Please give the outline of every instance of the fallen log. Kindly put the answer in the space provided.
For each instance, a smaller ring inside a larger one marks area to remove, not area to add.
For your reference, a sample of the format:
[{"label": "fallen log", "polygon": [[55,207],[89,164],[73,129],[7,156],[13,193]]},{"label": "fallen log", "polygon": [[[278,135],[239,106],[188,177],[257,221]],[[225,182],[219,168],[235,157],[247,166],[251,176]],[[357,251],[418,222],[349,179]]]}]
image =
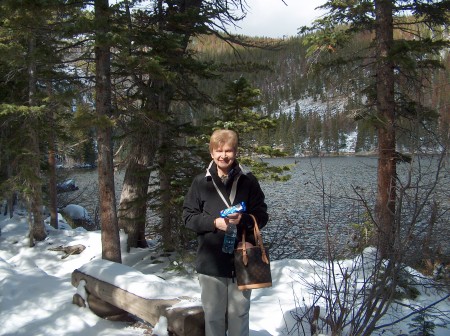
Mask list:
[{"label": "fallen log", "polygon": [[[92,311],[101,317],[110,319],[126,312],[131,314],[155,326],[159,319],[163,316],[167,318],[168,326],[168,331],[177,336],[200,336],[204,335],[204,313],[201,306],[181,307],[172,307],[178,303],[189,298],[183,297],[168,299],[152,299],[146,298],[99,279],[94,275],[82,270],[76,269],[72,274],[72,285],[77,288],[82,284],[88,295],[87,304]],[[80,306],[87,305],[78,293],[74,295],[73,302]],[[130,267],[112,262],[114,268],[123,267],[123,274],[129,272]],[[138,271],[136,278],[136,282],[144,280],[146,276]],[[142,279],[137,279],[140,277],[139,273],[142,275]]]}]

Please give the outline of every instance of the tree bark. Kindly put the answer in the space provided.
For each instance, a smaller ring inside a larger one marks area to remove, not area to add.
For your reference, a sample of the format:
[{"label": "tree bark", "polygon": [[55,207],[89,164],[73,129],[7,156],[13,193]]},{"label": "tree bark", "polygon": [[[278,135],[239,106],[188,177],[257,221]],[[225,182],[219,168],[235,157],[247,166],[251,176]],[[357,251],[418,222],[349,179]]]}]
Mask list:
[{"label": "tree bark", "polygon": [[395,134],[395,113],[394,90],[394,66],[390,56],[393,40],[393,23],[392,2],[389,0],[377,0],[375,5],[377,28],[376,27],[377,40],[376,53],[377,51],[376,75],[377,111],[378,117],[381,122],[378,129],[378,149],[379,153],[377,174],[378,180],[376,206],[376,217],[379,233],[378,237],[381,256],[387,259],[391,254],[393,249],[396,231],[395,222],[396,200],[396,168],[395,147],[396,143]]},{"label": "tree bark", "polygon": [[121,257],[120,240],[116,208],[113,159],[112,136],[112,123],[110,120],[112,110],[111,105],[111,78],[110,59],[111,55],[109,41],[107,34],[109,31],[109,23],[110,12],[108,0],[95,0],[95,13],[96,35],[95,57],[96,71],[96,85],[95,89],[96,95],[97,131],[98,153],[98,170],[100,217],[102,248],[102,258],[108,260],[121,263]]},{"label": "tree bark", "polygon": [[[28,129],[30,156],[30,170],[26,177],[28,180],[29,192],[28,196],[30,209],[32,216],[30,220],[30,246],[34,246],[34,240],[43,241],[47,236],[42,216],[42,209],[43,205],[42,200],[42,190],[40,170],[40,160],[39,135],[36,128],[37,120],[34,114],[30,110],[30,119],[27,124]],[[29,94],[28,101],[30,108],[35,106],[36,85],[37,81],[36,76],[36,62],[34,58],[34,54],[36,46],[36,40],[32,32],[29,37],[28,50],[29,60],[28,69],[28,84]]]},{"label": "tree bark", "polygon": [[[56,155],[55,128],[55,124],[54,115],[52,107],[50,107],[50,111],[48,112],[49,132],[48,158],[49,172],[49,201],[50,221],[50,225],[55,228],[58,229],[57,206],[57,191],[56,186],[57,182],[56,175]],[[48,85],[48,92],[50,98],[52,95],[51,83],[49,80]]]},{"label": "tree bark", "polygon": [[48,154],[49,174],[49,197],[50,225],[55,228],[58,229],[57,209],[57,205],[56,176],[56,172],[55,145],[53,136],[51,136]]},{"label": "tree bark", "polygon": [[174,248],[174,241],[172,238],[172,228],[171,201],[172,195],[170,187],[170,176],[169,176],[167,164],[169,160],[168,155],[168,149],[171,145],[167,143],[168,139],[166,129],[163,125],[160,129],[159,137],[160,139],[160,149],[158,159],[160,186],[160,200],[161,204],[160,208],[161,216],[161,229],[160,231],[162,238],[163,247],[165,251],[172,251]]},{"label": "tree bark", "polygon": [[128,250],[132,247],[137,247],[144,248],[148,246],[145,236],[146,212],[147,208],[148,190],[149,180],[151,171],[150,167],[152,163],[156,148],[153,132],[146,132],[145,134],[139,133],[140,136],[133,137],[131,143],[131,150],[128,161],[124,178],[118,214],[119,220],[119,227],[128,234],[127,245]]}]

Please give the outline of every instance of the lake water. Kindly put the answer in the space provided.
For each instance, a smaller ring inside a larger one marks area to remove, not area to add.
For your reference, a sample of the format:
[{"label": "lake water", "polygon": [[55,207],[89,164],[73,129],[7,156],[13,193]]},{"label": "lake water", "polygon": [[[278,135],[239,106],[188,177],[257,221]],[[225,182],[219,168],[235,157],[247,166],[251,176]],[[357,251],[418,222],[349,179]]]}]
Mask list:
[{"label": "lake water", "polygon": [[329,157],[325,158],[305,158],[286,160],[270,160],[270,164],[277,164],[295,163],[293,169],[289,172],[291,179],[286,182],[260,182],[265,193],[271,219],[269,224],[264,230],[275,247],[271,249],[277,254],[272,256],[277,259],[290,257],[301,258],[312,258],[326,254],[327,238],[336,245],[344,246],[351,240],[352,232],[350,223],[356,223],[365,211],[356,199],[353,188],[373,202],[376,183],[376,171],[377,159],[369,157]]},{"label": "lake water", "polygon": [[[277,182],[261,181],[261,186],[266,196],[270,218],[268,225],[264,228],[263,233],[266,241],[272,244],[272,259],[291,258],[321,258],[325,255],[330,244],[342,253],[355,246],[353,224],[360,224],[365,220],[367,211],[360,200],[365,199],[370,209],[373,209],[376,189],[376,178],[377,157],[324,157],[322,158],[305,158],[271,159],[265,160],[274,165],[294,164],[289,174],[293,177],[287,182]],[[83,205],[93,216],[97,203],[97,171],[81,171],[69,171],[68,177],[74,178],[80,189],[79,191],[60,195],[60,197],[70,197],[65,202]],[[449,226],[450,220],[450,177],[448,161],[441,174],[433,199],[439,202],[442,216],[438,218],[440,242],[446,254],[450,254],[448,240],[450,236]],[[428,157],[414,163],[413,167],[418,167],[412,174],[413,185],[420,184],[419,193],[421,199],[430,188],[436,172],[436,158]],[[408,200],[404,207],[404,219],[406,223],[414,213],[414,196],[417,192],[412,188],[407,191]],[[407,183],[411,165],[407,164],[398,164],[398,176],[402,185]],[[429,218],[431,202],[427,202],[423,214],[418,217],[419,224],[416,231],[425,227]],[[119,197],[123,176],[123,172],[117,172],[116,177],[117,198]]]},{"label": "lake water", "polygon": [[[327,254],[327,247],[331,245],[341,254],[346,254],[356,246],[354,224],[361,224],[366,220],[368,212],[362,201],[366,203],[371,212],[375,201],[377,181],[377,157],[326,157],[324,158],[305,158],[285,160],[269,160],[273,164],[296,163],[290,174],[293,176],[288,182],[261,182],[262,187],[265,192],[271,218],[270,224],[263,230],[273,244],[276,259],[291,257],[300,258],[321,258]],[[423,237],[430,217],[431,200],[435,200],[440,204],[438,222],[435,229],[438,234],[433,235],[437,240],[433,243],[441,245],[443,253],[450,254],[450,247],[448,243],[450,236],[449,226],[450,222],[450,177],[448,161],[440,175],[439,181],[429,201],[425,202],[423,212],[415,217],[417,209],[431,187],[436,175],[437,158],[427,157],[416,161],[412,166],[408,164],[399,164],[397,168],[400,187],[405,188],[402,216],[402,222],[407,227],[412,227],[411,223],[417,222],[413,231],[417,238]],[[411,181],[411,188],[406,188],[407,181]],[[414,186],[421,186],[417,190]]]}]

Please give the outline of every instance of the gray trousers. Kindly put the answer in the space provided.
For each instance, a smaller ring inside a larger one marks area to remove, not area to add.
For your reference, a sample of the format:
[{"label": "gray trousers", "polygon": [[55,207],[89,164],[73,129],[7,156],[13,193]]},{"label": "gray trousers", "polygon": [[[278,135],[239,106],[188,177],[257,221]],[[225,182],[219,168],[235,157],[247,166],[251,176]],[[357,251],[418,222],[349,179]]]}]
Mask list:
[{"label": "gray trousers", "polygon": [[208,276],[203,274],[199,274],[199,281],[201,288],[201,299],[205,315],[205,336],[225,336],[228,326],[228,336],[249,336],[249,317],[251,290],[240,291],[237,286],[235,279],[227,278]]}]

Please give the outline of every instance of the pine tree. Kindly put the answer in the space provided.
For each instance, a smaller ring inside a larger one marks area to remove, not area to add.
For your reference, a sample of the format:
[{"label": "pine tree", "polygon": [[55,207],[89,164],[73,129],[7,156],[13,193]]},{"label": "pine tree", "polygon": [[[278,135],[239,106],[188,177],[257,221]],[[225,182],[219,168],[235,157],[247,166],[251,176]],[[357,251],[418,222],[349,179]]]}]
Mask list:
[{"label": "pine tree", "polygon": [[129,234],[128,247],[145,242],[144,234],[147,202],[154,194],[147,195],[147,189],[141,187],[146,179],[148,187],[151,170],[157,170],[159,181],[158,197],[151,198],[152,203],[159,203],[158,211],[162,218],[159,232],[162,236],[163,249],[172,250],[176,242],[173,237],[179,223],[179,207],[173,205],[180,205],[180,192],[178,188],[179,176],[184,174],[185,167],[181,167],[177,159],[181,155],[180,146],[183,131],[187,130],[178,124],[187,117],[176,113],[181,110],[172,106],[177,103],[186,107],[182,113],[189,111],[190,107],[207,98],[199,89],[196,80],[200,77],[212,77],[209,70],[209,62],[197,59],[190,48],[191,39],[202,34],[217,34],[211,28],[211,21],[222,22],[225,26],[235,19],[230,8],[241,3],[237,1],[230,1],[231,7],[221,7],[218,3],[205,3],[201,1],[175,0],[165,1],[161,0],[155,2],[148,11],[131,11],[132,1],[129,9],[125,8],[119,19],[126,23],[117,39],[121,42],[118,46],[117,73],[123,77],[125,85],[120,88],[116,86],[120,95],[118,110],[126,109],[132,112],[126,116],[127,120],[124,124],[124,136],[131,140],[130,154],[125,163],[127,167],[120,205],[120,224]]},{"label": "pine tree", "polygon": [[240,162],[244,164],[252,167],[252,171],[259,179],[268,178],[279,180],[287,180],[291,176],[282,174],[289,169],[289,166],[271,166],[266,162],[259,160],[255,156],[262,155],[266,157],[281,157],[286,155],[281,150],[270,146],[261,146],[257,141],[256,136],[258,132],[274,129],[276,125],[275,119],[263,115],[254,110],[260,105],[259,95],[261,90],[252,87],[246,78],[240,76],[239,78],[226,84],[224,91],[218,96],[219,112],[216,117],[218,120],[213,124],[215,128],[233,129],[239,134],[240,152]]},{"label": "pine tree", "polygon": [[[386,0],[370,1],[345,1],[328,1],[321,7],[329,11],[323,18],[316,20],[312,27],[302,27],[302,33],[315,32],[306,37],[311,44],[311,53],[324,55],[322,59],[335,67],[351,62],[364,60],[359,53],[350,48],[343,48],[364,32],[371,32],[373,38],[370,46],[373,51],[373,59],[371,71],[375,80],[365,90],[368,101],[365,107],[365,117],[373,120],[373,126],[377,128],[378,148],[378,186],[375,213],[376,224],[379,230],[378,243],[382,256],[387,257],[392,255],[398,231],[396,220],[396,166],[399,156],[396,150],[398,123],[402,117],[415,118],[422,120],[430,119],[431,115],[414,96],[408,96],[406,87],[401,85],[403,78],[409,83],[419,83],[423,78],[417,76],[422,69],[431,69],[439,65],[439,51],[449,45],[441,31],[450,19],[446,13],[449,4],[448,0],[430,2],[426,0],[414,1],[390,1]],[[420,26],[424,23],[432,34],[416,34],[413,39],[404,38],[399,32]],[[337,54],[341,50],[353,51],[351,55]],[[405,11],[412,13],[412,19],[404,16]]]},{"label": "pine tree", "polygon": [[[50,108],[51,79],[56,77],[58,64],[61,63],[61,55],[55,50],[57,45],[56,40],[61,37],[56,27],[59,1],[40,1],[22,4],[12,1],[2,1],[2,14],[1,43],[4,56],[2,66],[2,78],[5,85],[2,100],[3,106],[1,114],[5,121],[3,125],[7,128],[14,124],[17,128],[14,133],[10,130],[1,133],[6,136],[5,145],[2,149],[8,159],[6,170],[10,188],[28,200],[31,220],[30,227],[30,246],[36,240],[43,240],[46,236],[42,215],[43,200],[42,186],[44,182],[43,168],[45,168],[42,149],[48,141],[45,135],[48,130],[47,125]],[[56,217],[56,212],[53,205],[53,217]],[[18,135],[22,139],[15,139]]]}]

